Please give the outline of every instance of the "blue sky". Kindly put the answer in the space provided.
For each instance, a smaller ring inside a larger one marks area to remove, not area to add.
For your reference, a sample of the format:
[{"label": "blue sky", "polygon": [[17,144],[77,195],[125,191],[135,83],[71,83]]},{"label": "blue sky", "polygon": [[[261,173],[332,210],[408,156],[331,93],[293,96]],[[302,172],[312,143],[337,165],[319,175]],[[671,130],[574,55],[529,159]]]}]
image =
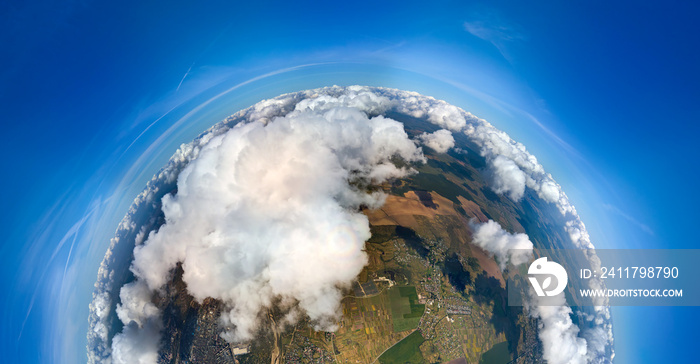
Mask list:
[{"label": "blue sky", "polygon": [[[82,348],[89,297],[96,270],[112,234],[131,201],[178,146],[228,114],[279,93],[332,84],[366,84],[409,89],[442,98],[488,120],[528,147],[563,187],[580,213],[598,247],[694,248],[700,178],[697,143],[700,93],[700,34],[695,26],[700,10],[688,2],[518,2],[347,2],[342,4],[293,2],[183,4],[146,2],[107,3],[38,1],[0,4],[0,105],[2,109],[3,163],[0,253],[6,288],[1,297],[0,350],[15,363],[59,362],[67,346]],[[700,318],[698,308],[615,308],[618,362],[680,362],[690,357]],[[239,86],[202,106],[205,101],[235,86]]]}]

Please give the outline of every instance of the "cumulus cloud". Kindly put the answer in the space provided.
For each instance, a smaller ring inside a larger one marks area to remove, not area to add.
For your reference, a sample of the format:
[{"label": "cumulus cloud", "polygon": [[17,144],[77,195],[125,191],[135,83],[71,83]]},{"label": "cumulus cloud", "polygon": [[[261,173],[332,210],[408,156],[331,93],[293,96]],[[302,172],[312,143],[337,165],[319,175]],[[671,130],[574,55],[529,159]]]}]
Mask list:
[{"label": "cumulus cloud", "polygon": [[[539,338],[543,345],[543,358],[549,364],[584,364],[589,363],[589,356],[586,339],[579,336],[580,329],[571,319],[572,309],[567,306],[563,295],[552,297],[547,297],[547,305],[538,305],[537,302],[540,298],[533,293],[530,298],[531,304],[529,311],[532,316],[539,318],[540,322]],[[556,303],[552,300],[560,300]]]},{"label": "cumulus cloud", "polygon": [[[261,314],[275,303],[296,307],[314,322],[317,329],[332,330],[338,318],[341,289],[351,283],[367,262],[363,244],[370,236],[368,219],[358,211],[360,206],[379,207],[385,199],[382,193],[365,191],[362,186],[413,173],[410,169],[396,167],[389,159],[398,156],[409,162],[425,161],[421,151],[405,132],[401,123],[379,116],[371,118],[356,107],[347,107],[374,100],[359,94],[360,100],[324,98],[316,104],[309,102],[283,117],[276,117],[266,125],[258,122],[240,124],[224,134],[212,138],[177,178],[177,194],[163,197],[162,208],[166,223],[135,248],[132,269],[138,280],[122,288],[118,315],[124,323],[145,327],[157,313],[150,302],[150,293],[162,288],[176,264],[181,262],[188,291],[197,301],[211,297],[223,300],[228,310],[221,315],[227,331],[222,335],[229,341],[244,341],[252,339],[259,327]],[[133,342],[129,336],[140,330],[124,330],[115,343]],[[114,356],[118,353],[117,346],[113,346]]]},{"label": "cumulus cloud", "polygon": [[612,329],[599,318],[593,321],[597,321],[595,326],[586,330],[583,330],[581,334],[585,338],[587,346],[588,363],[597,363],[602,362],[604,363],[611,362],[613,358],[607,358],[601,357],[600,353],[605,353],[608,345],[608,335],[610,334],[607,330]]},{"label": "cumulus cloud", "polygon": [[100,292],[94,295],[94,298],[89,307],[91,314],[90,320],[91,325],[88,337],[93,339],[94,349],[88,351],[88,357],[93,359],[94,362],[98,359],[93,351],[104,353],[108,351],[106,345],[109,335],[109,329],[107,325],[108,317],[110,315],[111,307],[111,303],[109,295],[107,292]]},{"label": "cumulus cloud", "polygon": [[560,188],[550,175],[546,175],[546,178],[543,178],[540,182],[535,184],[533,187],[540,197],[544,200],[548,202],[558,202],[560,198]]},{"label": "cumulus cloud", "polygon": [[446,153],[450,149],[454,147],[455,143],[454,137],[450,131],[445,129],[441,129],[431,133],[424,133],[418,136],[418,139],[426,146],[434,150],[439,153]]},{"label": "cumulus cloud", "polygon": [[428,109],[428,120],[434,124],[453,131],[461,131],[466,125],[466,119],[462,114],[460,109],[452,105],[444,103],[437,103],[436,105],[432,106]]},{"label": "cumulus cloud", "polygon": [[527,177],[523,171],[510,159],[509,159],[500,155],[494,158],[491,162],[491,168],[490,173],[492,180],[492,187],[495,192],[503,194],[506,193],[515,201],[519,200],[523,197],[525,190]]},{"label": "cumulus cloud", "polygon": [[393,104],[388,98],[369,91],[367,88],[356,86],[347,87],[349,92],[335,96],[326,94],[312,95],[312,97],[304,99],[296,104],[295,110],[300,111],[305,111],[307,110],[319,112],[340,107],[354,108],[365,112],[370,115],[376,115],[384,111]]},{"label": "cumulus cloud", "polygon": [[135,281],[123,286],[120,291],[120,298],[122,303],[118,305],[116,310],[119,318],[124,324],[129,324],[133,323],[141,327],[145,325],[147,321],[159,316],[159,310],[151,301],[151,292],[143,281]]},{"label": "cumulus cloud", "polygon": [[507,264],[519,265],[527,262],[533,255],[532,253],[533,245],[527,234],[519,233],[512,234],[502,228],[499,223],[489,219],[488,222],[479,224],[471,220],[471,225],[473,232],[473,243],[496,257],[502,271],[506,269]]},{"label": "cumulus cloud", "polygon": [[392,101],[392,106],[395,107],[396,111],[410,115],[416,118],[425,118],[431,123],[441,127],[455,132],[459,132],[469,127],[468,121],[473,121],[477,119],[474,115],[441,100],[437,100],[431,97],[424,96],[414,92],[401,91],[381,88],[374,89],[380,92],[385,96],[389,96]]},{"label": "cumulus cloud", "polygon": [[141,326],[133,322],[125,326],[121,334],[115,337],[112,344],[112,364],[149,364],[156,363],[158,358],[158,350],[161,336],[162,324],[160,318],[153,318]]},{"label": "cumulus cloud", "polygon": [[560,187],[549,174],[545,173],[544,169],[534,156],[529,153],[523,144],[513,141],[505,132],[498,130],[485,120],[479,119],[473,124],[464,129],[464,133],[481,148],[480,154],[486,158],[489,168],[489,173],[492,178],[492,189],[498,193],[506,194],[516,202],[524,196],[525,188],[528,187],[535,191],[539,197],[548,202],[556,203],[562,214],[570,212],[570,206]]},{"label": "cumulus cloud", "polygon": [[121,304],[118,305],[116,310],[119,318],[125,326],[121,334],[115,337],[112,344],[112,361],[116,364],[129,364],[133,363],[146,364],[156,363],[161,335],[162,322],[159,309],[151,302],[152,294],[143,281],[135,281],[123,286],[120,291]]}]

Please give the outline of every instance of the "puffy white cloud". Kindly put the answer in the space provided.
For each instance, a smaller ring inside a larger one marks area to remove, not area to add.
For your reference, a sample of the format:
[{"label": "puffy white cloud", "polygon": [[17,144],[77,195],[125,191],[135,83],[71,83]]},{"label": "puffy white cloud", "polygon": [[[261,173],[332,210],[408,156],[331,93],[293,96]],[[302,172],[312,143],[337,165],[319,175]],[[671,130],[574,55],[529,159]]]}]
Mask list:
[{"label": "puffy white cloud", "polygon": [[612,335],[611,326],[606,324],[599,318],[597,318],[596,326],[582,331],[581,334],[586,340],[588,351],[588,363],[607,363],[612,362],[612,358],[607,358],[600,354],[605,353],[608,342],[609,335]]},{"label": "puffy white cloud", "polygon": [[428,108],[428,120],[434,124],[453,131],[461,131],[466,125],[466,120],[460,109],[452,105],[442,102]]},{"label": "puffy white cloud", "polygon": [[158,357],[158,352],[161,335],[160,331],[162,330],[161,321],[159,317],[146,321],[145,326],[140,326],[133,322],[125,326],[122,333],[114,338],[112,345],[112,351],[111,362],[114,364],[152,364],[157,363]]},{"label": "puffy white cloud", "polygon": [[265,124],[271,121],[273,118],[287,113],[294,109],[297,104],[298,98],[293,95],[283,95],[279,97],[262,101],[257,103],[247,110],[247,119],[261,122]]},{"label": "puffy white cloud", "polygon": [[519,233],[512,234],[502,228],[499,223],[491,220],[485,223],[476,223],[472,220],[470,223],[473,231],[473,243],[496,257],[503,272],[509,262],[515,265],[519,265],[527,262],[533,255],[532,253],[533,245],[527,234]]},{"label": "puffy white cloud", "polygon": [[125,324],[135,323],[139,326],[143,326],[149,320],[159,316],[159,309],[152,303],[151,299],[152,293],[143,281],[135,281],[123,286],[120,291],[120,298],[121,304],[117,305],[117,314],[120,320]]},{"label": "puffy white cloud", "polygon": [[434,150],[439,153],[446,153],[450,149],[454,147],[455,143],[454,137],[450,131],[445,129],[441,129],[431,133],[424,133],[418,136],[419,140],[426,146]]},{"label": "puffy white cloud", "polygon": [[138,280],[123,286],[120,291],[121,304],[117,305],[117,315],[125,326],[122,332],[113,339],[112,346],[112,362],[116,364],[129,364],[133,363],[146,364],[152,364],[157,362],[158,352],[161,335],[162,323],[160,312],[152,302],[152,293],[143,281]]},{"label": "puffy white cloud", "polygon": [[548,202],[558,202],[560,198],[560,187],[554,181],[551,177],[551,175],[547,175],[540,183],[536,184],[536,190],[539,196],[543,199]]},{"label": "puffy white cloud", "polygon": [[506,193],[515,201],[519,200],[523,197],[525,190],[527,178],[526,174],[510,159],[499,155],[494,158],[491,162],[491,168],[490,173],[492,181],[492,188],[498,193]]},{"label": "puffy white cloud", "polygon": [[[588,351],[587,340],[579,336],[580,328],[571,320],[572,309],[567,306],[563,295],[552,297],[547,297],[547,304],[543,305],[536,304],[540,298],[532,293],[531,300],[531,304],[529,311],[532,316],[540,319],[540,327],[538,335],[543,346],[543,357],[548,364],[584,364],[589,363],[589,355]],[[558,299],[560,302],[553,302]]]},{"label": "puffy white cloud", "polygon": [[340,107],[354,108],[365,112],[371,115],[375,115],[383,112],[393,104],[388,98],[372,92],[367,88],[358,86],[351,86],[343,93],[337,96],[333,96],[328,94],[316,94],[300,101],[295,105],[295,110],[300,111],[304,111],[309,110],[319,112]]},{"label": "puffy white cloud", "polygon": [[[223,300],[229,310],[221,315],[228,330],[223,337],[233,341],[251,340],[258,328],[260,313],[277,301],[295,305],[321,329],[333,329],[338,317],[341,294],[340,288],[349,286],[366,263],[364,243],[370,236],[368,219],[358,211],[361,205],[377,207],[385,200],[381,192],[368,193],[356,186],[406,175],[412,171],[394,166],[389,159],[397,155],[407,161],[425,161],[420,150],[405,132],[401,123],[380,116],[371,118],[357,109],[332,104],[348,104],[348,99],[325,98],[317,107],[306,106],[268,123],[240,124],[224,134],[211,138],[194,159],[178,176],[177,194],[164,196],[162,203],[166,223],[135,248],[132,269],[138,280],[122,288],[119,316],[125,324],[132,321],[140,325],[155,314],[149,300],[150,292],[161,288],[178,262],[182,262],[184,280],[190,293],[199,301],[211,297]],[[373,101],[371,97],[360,97],[362,104]]]},{"label": "puffy white cloud", "polygon": [[107,322],[111,309],[111,300],[107,292],[100,292],[94,295],[94,298],[89,307],[91,314],[89,318],[90,326],[88,337],[92,339],[93,348],[88,350],[88,354],[89,362],[96,362],[101,355],[97,353],[107,353],[111,350],[106,346],[109,336],[109,328]]}]

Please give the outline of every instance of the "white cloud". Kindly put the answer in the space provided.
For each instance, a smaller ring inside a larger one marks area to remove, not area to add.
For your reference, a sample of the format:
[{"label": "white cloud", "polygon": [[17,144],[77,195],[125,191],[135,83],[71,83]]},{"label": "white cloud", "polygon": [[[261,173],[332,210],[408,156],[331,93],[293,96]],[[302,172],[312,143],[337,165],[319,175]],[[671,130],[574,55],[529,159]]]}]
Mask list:
[{"label": "white cloud", "polygon": [[391,89],[377,88],[373,90],[382,94],[390,99],[392,103],[391,106],[395,107],[396,111],[410,115],[417,118],[426,118],[431,123],[452,131],[457,132],[462,131],[467,125],[468,120],[477,119],[473,115],[453,105],[447,103],[441,100],[437,100],[431,97],[427,97],[414,92],[400,91]]},{"label": "white cloud", "polygon": [[90,326],[88,336],[91,340],[92,349],[88,347],[88,362],[95,362],[104,355],[99,355],[96,353],[108,353],[110,349],[106,345],[109,337],[108,316],[110,315],[111,307],[111,301],[108,292],[100,292],[94,295],[94,298],[89,307],[91,314],[89,320]]},{"label": "white cloud", "polygon": [[494,158],[491,162],[491,175],[494,191],[501,194],[506,193],[515,201],[519,200],[523,197],[525,190],[527,177],[523,171],[510,159],[509,159],[500,155]]},{"label": "white cloud", "polygon": [[466,120],[460,109],[452,105],[445,103],[437,103],[428,109],[428,120],[434,124],[453,131],[461,131],[466,125]]},{"label": "white cloud", "polygon": [[532,253],[533,245],[526,234],[520,233],[511,234],[502,228],[499,223],[489,219],[488,222],[480,224],[473,221],[470,222],[473,232],[473,243],[496,257],[499,263],[501,270],[504,271],[509,262],[515,265],[519,265],[527,262],[533,255]]},{"label": "white cloud", "polygon": [[446,153],[450,149],[454,147],[455,143],[454,137],[450,131],[445,129],[441,129],[431,133],[424,133],[418,136],[419,139],[423,144],[439,153]]},{"label": "white cloud", "polygon": [[145,325],[147,321],[159,315],[159,309],[151,302],[151,292],[143,281],[135,281],[123,286],[120,291],[120,300],[122,303],[118,305],[116,310],[119,318],[124,324],[134,323],[141,327]]},{"label": "white cloud", "polygon": [[582,331],[581,335],[585,338],[587,345],[588,363],[601,363],[599,362],[608,363],[613,361],[611,357],[609,361],[607,358],[601,357],[600,353],[605,353],[608,345],[608,337],[612,334],[610,326],[605,324],[602,320],[598,319],[595,327]]},{"label": "white cloud", "polygon": [[[540,329],[538,334],[543,346],[543,357],[548,364],[584,364],[589,363],[589,356],[586,339],[579,336],[580,329],[572,320],[570,316],[572,312],[571,308],[567,306],[563,295],[552,297],[547,297],[547,305],[537,305],[539,297],[533,294],[531,295],[531,305],[529,311],[532,316],[540,319]],[[560,302],[552,302],[556,299],[560,300]]]},{"label": "white cloud", "polygon": [[376,94],[363,87],[352,86],[347,89],[351,92],[346,94],[342,94],[338,96],[333,96],[325,94],[315,95],[313,97],[304,99],[296,104],[295,110],[300,111],[311,111],[320,112],[340,107],[355,108],[363,111],[371,115],[375,115],[385,111],[393,103],[387,98]]},{"label": "white cloud", "polygon": [[514,141],[505,133],[495,128],[489,123],[484,120],[478,119],[475,124],[465,128],[464,133],[481,148],[480,152],[487,160],[492,178],[492,187],[496,192],[508,194],[511,199],[518,202],[523,196],[527,186],[536,192],[539,197],[548,202],[556,203],[564,215],[564,209],[569,207],[567,199],[562,200],[563,193],[560,187],[538,162],[536,158],[528,152],[524,145]]},{"label": "white cloud", "polygon": [[161,336],[161,321],[159,316],[146,322],[144,326],[139,326],[133,322],[125,326],[121,334],[115,337],[112,344],[112,353],[111,362],[114,364],[152,364],[157,362],[159,345]]},{"label": "white cloud", "polygon": [[540,183],[536,184],[534,188],[540,197],[544,200],[548,202],[558,202],[560,198],[560,189],[558,185],[554,181],[551,177],[551,175],[547,175]]},{"label": "white cloud", "polygon": [[123,286],[120,291],[120,298],[121,304],[117,305],[117,315],[125,326],[122,332],[113,339],[112,346],[112,362],[116,364],[129,364],[133,363],[146,364],[156,363],[161,336],[162,322],[160,312],[152,301],[152,293],[143,281],[138,280]]},{"label": "white cloud", "polygon": [[122,288],[119,316],[125,324],[132,321],[140,325],[155,314],[149,300],[150,292],[162,288],[178,261],[182,263],[187,291],[200,301],[210,296],[224,301],[228,311],[221,314],[228,331],[223,336],[232,341],[250,340],[258,329],[260,313],[277,301],[296,306],[313,321],[318,329],[332,330],[337,321],[342,287],[347,287],[355,278],[367,261],[363,243],[370,237],[368,219],[358,211],[360,205],[379,206],[385,197],[380,193],[368,193],[355,187],[356,183],[381,182],[391,177],[406,176],[411,170],[394,167],[389,158],[399,156],[408,161],[425,161],[420,150],[405,132],[401,123],[379,116],[371,119],[358,109],[331,105],[353,103],[371,108],[373,99],[360,94],[358,100],[325,98],[314,107],[306,106],[268,123],[240,124],[224,134],[211,138],[198,155],[179,175],[177,194],[164,196],[162,208],[167,222],[135,248],[132,270],[139,280]]}]

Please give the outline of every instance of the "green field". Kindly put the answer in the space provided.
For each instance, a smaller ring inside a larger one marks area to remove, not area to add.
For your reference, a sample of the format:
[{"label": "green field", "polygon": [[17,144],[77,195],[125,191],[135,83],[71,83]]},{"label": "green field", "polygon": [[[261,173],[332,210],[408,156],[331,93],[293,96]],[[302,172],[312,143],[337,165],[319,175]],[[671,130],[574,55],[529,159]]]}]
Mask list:
[{"label": "green field", "polygon": [[388,292],[392,315],[393,327],[395,332],[405,331],[417,328],[421,317],[425,309],[425,305],[419,304],[415,286],[406,286],[404,287],[392,287]]},{"label": "green field", "polygon": [[496,344],[488,351],[483,354],[480,359],[479,364],[505,364],[511,362],[511,357],[508,348],[508,342],[502,342],[497,344]]},{"label": "green field", "polygon": [[425,363],[424,359],[419,348],[424,341],[422,336],[419,331],[415,331],[396,344],[379,357],[379,363],[386,364]]}]

